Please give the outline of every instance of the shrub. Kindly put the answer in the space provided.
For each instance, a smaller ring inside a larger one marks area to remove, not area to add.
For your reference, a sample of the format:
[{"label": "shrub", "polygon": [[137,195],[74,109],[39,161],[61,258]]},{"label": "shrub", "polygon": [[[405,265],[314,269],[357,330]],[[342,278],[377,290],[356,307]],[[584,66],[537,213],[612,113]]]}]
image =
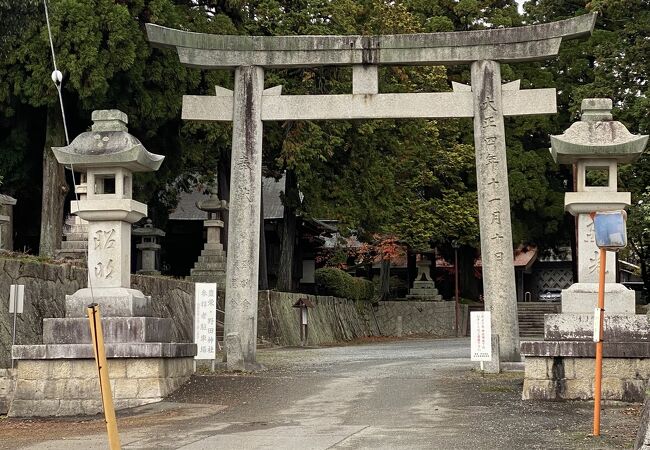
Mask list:
[{"label": "shrub", "polygon": [[340,269],[336,268],[322,268],[315,271],[315,279],[319,294],[330,295],[338,297],[346,298],[357,301],[372,301],[374,294],[374,284],[369,280],[352,276]]}]

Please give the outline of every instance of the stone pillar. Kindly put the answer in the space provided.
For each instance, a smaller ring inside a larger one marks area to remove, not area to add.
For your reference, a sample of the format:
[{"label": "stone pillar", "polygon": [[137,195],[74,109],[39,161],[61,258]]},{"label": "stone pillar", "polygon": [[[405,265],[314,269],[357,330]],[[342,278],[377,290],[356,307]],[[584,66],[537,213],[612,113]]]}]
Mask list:
[{"label": "stone pillar", "polygon": [[[225,315],[225,335],[232,333],[239,333],[244,364],[253,368],[256,364],[257,297],[258,293],[259,247],[262,165],[262,136],[263,126],[261,118],[262,97],[264,84],[264,72],[261,67],[251,66],[243,66],[236,69],[235,77],[231,171],[231,181],[229,225],[231,239],[228,239]],[[230,358],[230,347],[227,346],[226,361]]]},{"label": "stone pillar", "polygon": [[471,79],[474,108],[474,130],[481,245],[481,254],[483,269],[484,294],[486,309],[492,312],[492,325],[493,333],[499,336],[501,361],[519,361],[519,344],[517,310],[512,238],[505,137],[502,102],[500,66],[496,61],[478,61],[471,64]]},{"label": "stone pillar", "polygon": [[0,194],[0,249],[12,251],[13,249],[13,208],[17,201],[16,199],[7,195]]},{"label": "stone pillar", "polygon": [[9,216],[4,215],[0,215],[0,250],[4,248],[2,239],[3,237],[3,233],[2,229],[3,229],[5,225],[9,223]]}]

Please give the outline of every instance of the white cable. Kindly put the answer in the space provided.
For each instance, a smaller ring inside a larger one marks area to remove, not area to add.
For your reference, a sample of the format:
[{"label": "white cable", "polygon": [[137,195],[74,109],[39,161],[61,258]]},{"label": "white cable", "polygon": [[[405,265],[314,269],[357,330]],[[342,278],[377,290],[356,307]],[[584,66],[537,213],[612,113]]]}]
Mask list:
[{"label": "white cable", "polygon": [[51,78],[55,85],[57,90],[59,99],[63,122],[66,141],[66,145],[70,144],[66,120],[63,102],[61,89],[62,79],[62,73],[58,70],[57,66],[50,23],[49,18],[49,14],[47,4],[47,0],[43,0],[45,11],[46,21],[54,69],[51,75]]},{"label": "white cable", "polygon": [[[47,4],[47,0],[43,0],[47,27],[52,58],[54,69],[51,75],[51,78],[54,83],[58,93],[59,100],[65,135],[66,143],[69,147],[70,143],[62,95],[62,84],[63,76],[57,67],[52,35]],[[75,199],[79,202],[79,195],[77,191],[77,184],[73,165],[71,163],[69,168],[71,172],[73,181]],[[87,278],[92,300],[94,303],[94,296],[90,273],[89,273]],[[89,249],[87,247],[86,252],[86,258],[88,262],[88,253]],[[90,267],[88,267],[88,271],[90,272]]]}]

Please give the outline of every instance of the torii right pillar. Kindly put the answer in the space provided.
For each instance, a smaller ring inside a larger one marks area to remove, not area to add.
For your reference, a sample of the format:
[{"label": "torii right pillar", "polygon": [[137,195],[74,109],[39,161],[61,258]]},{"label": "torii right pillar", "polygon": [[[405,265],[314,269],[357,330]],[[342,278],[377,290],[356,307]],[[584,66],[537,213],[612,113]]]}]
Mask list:
[{"label": "torii right pillar", "polygon": [[485,310],[491,312],[492,318],[493,333],[499,337],[498,359],[505,361],[516,361],[520,360],[519,349],[519,334],[513,252],[507,164],[500,66],[498,62],[482,60],[471,64],[471,79],[473,95],[475,152],[481,245],[482,266],[499,270],[483,270]]}]

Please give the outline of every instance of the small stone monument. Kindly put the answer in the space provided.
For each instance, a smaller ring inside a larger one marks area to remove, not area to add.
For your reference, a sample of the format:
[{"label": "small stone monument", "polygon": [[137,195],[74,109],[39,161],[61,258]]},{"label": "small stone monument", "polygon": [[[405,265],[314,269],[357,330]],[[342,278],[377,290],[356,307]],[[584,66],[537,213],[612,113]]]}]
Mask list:
[{"label": "small stone monument", "polygon": [[439,294],[434,282],[430,275],[431,261],[423,255],[416,265],[418,269],[418,273],[411,289],[406,297],[410,300],[421,301],[442,301],[442,296]]},{"label": "small stone monument", "polygon": [[221,242],[221,230],[224,226],[224,222],[221,219],[221,212],[228,209],[227,201],[219,199],[216,188],[212,188],[210,197],[206,200],[198,201],[195,205],[201,210],[207,212],[208,218],[204,222],[204,227],[206,228],[207,240],[195,266],[191,270],[190,275],[188,279],[194,282],[216,282],[219,289],[225,289],[226,270],[227,258]]},{"label": "small stone monument", "polygon": [[13,206],[17,203],[16,199],[7,195],[0,194],[0,249],[12,251],[13,249]]},{"label": "small stone monument", "polygon": [[[63,230],[63,239],[61,243],[61,248],[56,251],[56,257],[59,259],[67,259],[81,262],[85,262],[87,258],[88,246],[88,222],[77,215],[72,214],[66,218]],[[75,191],[79,201],[85,201],[87,197],[87,174],[85,172],[78,174],[78,184],[75,185]]]},{"label": "small stone monument", "polygon": [[193,357],[196,353],[196,345],[189,343],[170,343],[173,319],[154,317],[151,298],[130,287],[131,239],[131,224],[146,216],[147,206],[132,199],[132,172],[156,171],[165,157],[148,152],[138,140],[127,132],[127,116],[119,110],[94,111],[92,131],[80,134],[68,147],[52,148],[59,163],[72,166],[87,175],[87,198],[71,203],[71,211],[88,222],[88,287],[65,297],[65,318],[52,318],[43,320],[43,345],[15,345],[12,350],[17,366],[15,398],[8,414],[15,416],[95,414],[102,411],[101,400],[86,311],[87,304],[98,303],[100,307],[111,381],[114,385],[115,408],[120,409],[159,401],[187,380],[193,371]]},{"label": "small stone monument", "polygon": [[160,275],[158,260],[158,254],[161,247],[157,239],[166,236],[165,232],[153,226],[151,219],[147,219],[146,224],[142,227],[133,229],[132,234],[140,238],[140,242],[135,246],[140,253],[139,257],[140,267],[136,273],[143,275]]},{"label": "small stone monument", "polygon": [[[523,341],[520,348],[525,357],[524,399],[593,399],[594,360],[595,348],[593,341],[594,309],[597,303],[599,264],[599,250],[596,245],[592,212],[624,209],[631,201],[630,192],[617,192],[617,164],[634,162],[640,156],[648,142],[648,136],[632,135],[623,124],[612,119],[610,99],[583,99],[581,121],[575,123],[560,136],[551,136],[551,152],[555,161],[561,164],[575,164],[577,168],[577,192],[565,193],[565,209],[578,218],[578,282],[562,291],[562,314],[545,314],[544,341]],[[603,379],[603,399],[612,400],[643,401],[650,372],[650,319],[647,315],[635,315],[635,293],[616,282],[616,255],[608,251],[606,272]],[[595,183],[591,181],[591,171],[599,171],[600,178],[607,182]]]}]

